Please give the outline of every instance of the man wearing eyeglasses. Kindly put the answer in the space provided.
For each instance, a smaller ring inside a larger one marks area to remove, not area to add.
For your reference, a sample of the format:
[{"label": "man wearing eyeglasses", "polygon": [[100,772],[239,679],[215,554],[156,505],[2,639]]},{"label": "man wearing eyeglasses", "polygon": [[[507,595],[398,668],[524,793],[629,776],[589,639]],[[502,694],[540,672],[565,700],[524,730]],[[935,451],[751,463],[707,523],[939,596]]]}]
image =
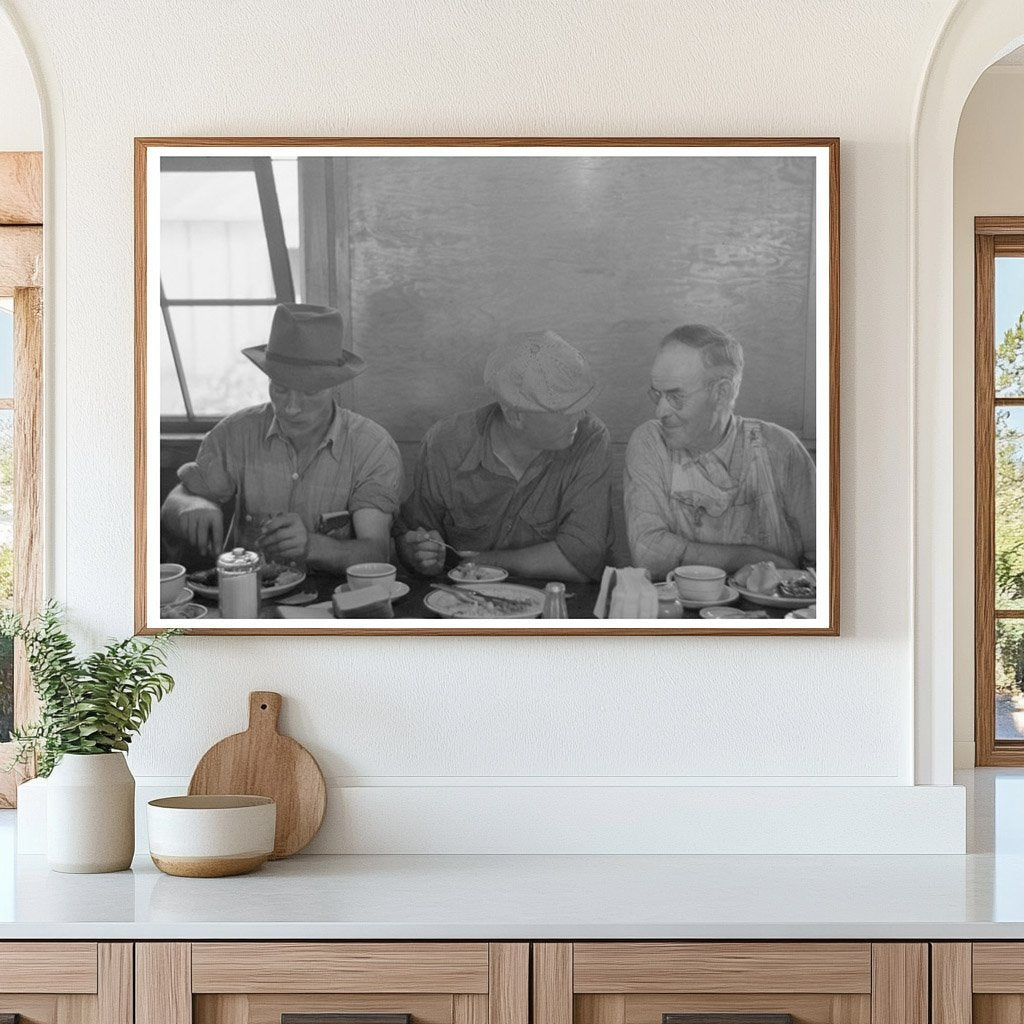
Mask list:
[{"label": "man wearing eyeglasses", "polygon": [[736,339],[706,325],[686,325],[671,332],[662,342],[652,366],[650,395],[657,417],[644,423],[632,433],[625,457],[624,492],[627,531],[633,563],[649,569],[656,580],[662,578],[674,567],[684,564],[712,564],[732,573],[747,564],[769,560],[781,569],[815,561],[815,466],[806,449],[792,432],[776,424],[737,416],[733,412],[743,373],[743,351]]}]

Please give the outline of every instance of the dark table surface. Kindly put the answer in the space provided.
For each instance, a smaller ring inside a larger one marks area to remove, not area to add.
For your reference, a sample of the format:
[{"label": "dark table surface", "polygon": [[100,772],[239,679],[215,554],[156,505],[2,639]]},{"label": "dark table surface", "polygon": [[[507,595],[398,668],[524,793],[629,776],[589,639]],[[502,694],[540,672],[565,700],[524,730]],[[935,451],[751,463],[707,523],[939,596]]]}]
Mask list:
[{"label": "dark table surface", "polygon": [[[392,602],[395,619],[434,618],[438,617],[424,605],[423,600],[430,591],[432,582],[449,582],[447,576],[423,577],[400,570],[396,579],[409,587],[409,594]],[[567,607],[570,619],[590,619],[594,617],[594,609],[600,588],[600,583],[566,583]],[[325,574],[311,574],[301,586],[301,590],[315,596],[310,603],[329,601],[335,588],[346,581],[344,577]],[[761,608],[741,597],[733,606],[752,611],[764,611],[772,618],[782,618],[787,609]],[[533,587],[542,592],[546,581],[509,577],[508,582]],[[279,617],[276,603],[272,600],[264,602],[260,616],[270,618]],[[682,617],[688,619],[699,619],[699,609],[684,609]],[[213,608],[217,606],[216,599],[196,597],[197,600]]]}]

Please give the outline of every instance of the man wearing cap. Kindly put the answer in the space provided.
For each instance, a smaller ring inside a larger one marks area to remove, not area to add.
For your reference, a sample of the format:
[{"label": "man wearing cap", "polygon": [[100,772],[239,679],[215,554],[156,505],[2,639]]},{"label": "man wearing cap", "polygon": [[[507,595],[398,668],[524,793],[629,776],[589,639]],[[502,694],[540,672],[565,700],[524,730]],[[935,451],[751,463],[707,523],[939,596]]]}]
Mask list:
[{"label": "man wearing cap", "polygon": [[[202,553],[216,558],[227,542],[259,546],[268,559],[328,572],[342,572],[351,563],[388,560],[392,519],[397,510],[402,466],[396,443],[381,426],[340,406],[334,388],[364,371],[364,360],[343,347],[343,321],[337,310],[309,304],[278,304],[267,344],[242,350],[269,378],[269,402],[240,410],[219,422],[202,441],[196,459],[178,469],[179,484],[169,494],[160,513],[162,525]],[[222,505],[234,502],[230,536],[226,536]]]},{"label": "man wearing cap", "polygon": [[397,532],[400,553],[407,564],[424,575],[437,575],[445,568],[447,544],[460,551],[473,551],[475,561],[506,569],[511,575],[548,580],[583,581],[601,578],[611,540],[609,434],[606,426],[586,410],[599,391],[592,372],[579,352],[552,331],[518,337],[490,355],[483,376],[498,401],[438,422],[423,437],[412,493],[402,507]]}]

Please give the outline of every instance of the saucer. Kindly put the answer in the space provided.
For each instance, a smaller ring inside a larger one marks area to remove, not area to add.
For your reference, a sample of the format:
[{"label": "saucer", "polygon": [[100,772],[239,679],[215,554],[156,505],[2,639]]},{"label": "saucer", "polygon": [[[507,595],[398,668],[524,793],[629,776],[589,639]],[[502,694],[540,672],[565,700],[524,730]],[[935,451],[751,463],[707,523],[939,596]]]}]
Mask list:
[{"label": "saucer", "polygon": [[704,606],[698,614],[701,619],[768,619],[768,613],[762,609],[750,611],[732,607],[716,606]]},{"label": "saucer", "polygon": [[183,587],[171,602],[161,605],[160,611],[162,618],[184,617],[176,613],[193,601],[194,591],[188,587]]},{"label": "saucer", "polygon": [[784,616],[787,619],[802,620],[811,619],[815,619],[817,615],[816,605],[813,604],[806,607],[797,609],[789,612]]},{"label": "saucer", "polygon": [[206,617],[208,612],[206,606],[191,602],[170,606],[166,606],[161,609],[161,617],[165,619],[197,619]]},{"label": "saucer", "polygon": [[[395,581],[390,584],[390,600],[393,602],[402,599],[409,593],[410,589],[408,585],[399,581]],[[346,583],[335,588],[336,591],[345,592],[349,592],[351,589],[350,584]]]},{"label": "saucer", "polygon": [[728,585],[724,585],[718,597],[712,600],[697,600],[680,598],[674,583],[663,583],[656,585],[660,597],[668,592],[661,588],[671,588],[672,595],[681,602],[684,609],[693,610],[709,607],[716,607],[733,603],[739,598],[739,591]]}]

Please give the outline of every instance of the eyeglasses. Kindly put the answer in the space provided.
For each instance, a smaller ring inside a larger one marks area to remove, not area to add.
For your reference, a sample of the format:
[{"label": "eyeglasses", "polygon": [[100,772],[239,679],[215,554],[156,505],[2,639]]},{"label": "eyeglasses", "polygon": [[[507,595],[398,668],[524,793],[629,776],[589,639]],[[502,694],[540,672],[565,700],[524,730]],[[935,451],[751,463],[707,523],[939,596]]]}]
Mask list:
[{"label": "eyeglasses", "polygon": [[654,405],[658,405],[663,398],[673,409],[679,410],[686,404],[688,400],[701,393],[710,389],[725,378],[719,378],[708,382],[702,387],[689,392],[674,389],[670,391],[661,391],[651,386],[646,393]]}]

